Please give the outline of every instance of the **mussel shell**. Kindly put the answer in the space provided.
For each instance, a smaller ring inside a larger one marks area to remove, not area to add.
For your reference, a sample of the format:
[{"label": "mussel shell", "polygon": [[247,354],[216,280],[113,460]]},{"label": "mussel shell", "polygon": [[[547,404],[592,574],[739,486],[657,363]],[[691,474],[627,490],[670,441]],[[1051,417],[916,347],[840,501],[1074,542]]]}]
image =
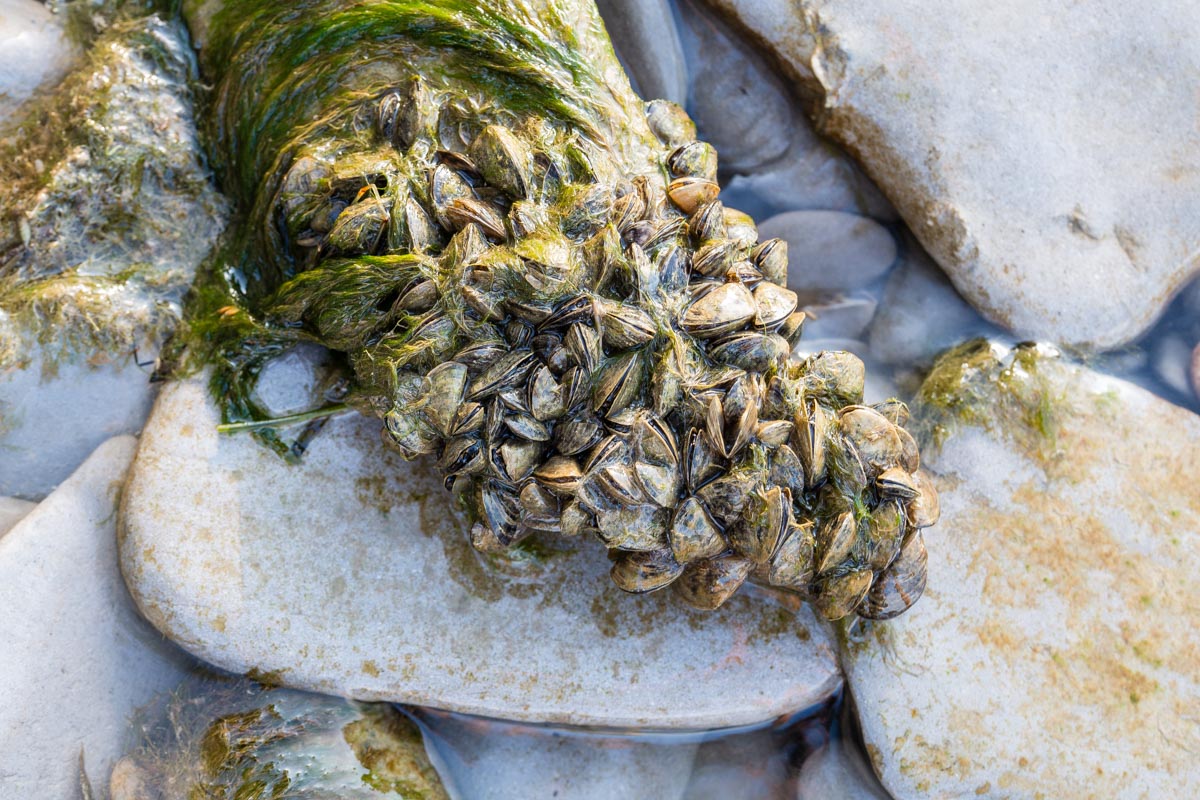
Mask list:
[{"label": "mussel shell", "polygon": [[676,589],[682,599],[690,605],[703,610],[715,610],[725,603],[745,581],[749,575],[754,563],[746,559],[734,557],[726,557],[717,559],[704,559],[688,565],[675,584]]},{"label": "mussel shell", "polygon": [[618,588],[631,593],[644,593],[663,588],[677,579],[684,569],[675,559],[669,548],[647,551],[610,551],[610,556],[614,561],[609,575]]},{"label": "mussel shell", "polygon": [[926,585],[928,555],[921,535],[918,531],[906,542],[897,558],[876,580],[858,610],[859,615],[869,619],[884,620],[893,618],[907,610],[920,598]]}]

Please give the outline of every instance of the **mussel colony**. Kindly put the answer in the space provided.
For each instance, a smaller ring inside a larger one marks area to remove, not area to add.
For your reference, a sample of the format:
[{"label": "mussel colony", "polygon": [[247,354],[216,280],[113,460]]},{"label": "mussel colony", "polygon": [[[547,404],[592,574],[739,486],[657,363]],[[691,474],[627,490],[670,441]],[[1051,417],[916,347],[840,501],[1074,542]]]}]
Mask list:
[{"label": "mussel colony", "polygon": [[445,3],[341,3],[324,1],[287,11],[254,1],[223,12],[228,33],[206,55],[225,77],[217,87],[215,145],[230,158],[221,167],[248,220],[235,247],[247,254],[209,276],[217,292],[197,304],[197,329],[211,337],[216,389],[231,420],[255,411],[240,392],[266,360],[298,340],[314,341],[344,355],[352,375],[348,402],[385,420],[385,435],[407,458],[434,457],[446,484],[473,514],[472,542],[480,551],[499,552],[535,534],[594,535],[610,550],[613,582],[630,593],[673,586],[689,604],[713,610],[748,579],[805,595],[825,617],[890,618],[908,609],[924,589],[926,558],[920,530],[938,519],[937,494],[922,473],[902,402],[863,406],[864,364],[848,352],[822,352],[799,363],[788,359],[804,323],[796,294],[785,288],[787,252],[782,240],[758,242],[753,221],[718,200],[716,150],[700,140],[683,110],[663,101],[644,105],[575,50],[571,27],[547,7],[495,3],[486,8]]}]

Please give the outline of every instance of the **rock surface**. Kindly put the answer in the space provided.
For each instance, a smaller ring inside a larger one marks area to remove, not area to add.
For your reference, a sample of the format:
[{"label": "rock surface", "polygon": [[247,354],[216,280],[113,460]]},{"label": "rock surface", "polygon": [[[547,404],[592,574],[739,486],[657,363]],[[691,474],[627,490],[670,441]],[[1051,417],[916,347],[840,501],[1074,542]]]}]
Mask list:
[{"label": "rock surface", "polygon": [[0,497],[0,538],[9,531],[36,507],[35,503],[15,497]]},{"label": "rock surface", "polygon": [[837,211],[793,211],[780,214],[761,222],[759,226],[760,241],[778,237],[787,241],[789,258],[788,287],[796,292],[807,291],[854,289],[862,288],[885,274],[895,261],[897,253],[895,240],[886,228],[868,217]]},{"label": "rock surface", "polygon": [[653,798],[657,800],[683,800],[699,744],[691,737],[644,738],[551,730],[423,710],[414,710],[449,777],[464,800],[527,800],[531,798],[553,798],[557,800],[609,800],[615,798]]},{"label": "rock surface", "polygon": [[855,292],[848,295],[819,295],[811,299],[801,296],[800,310],[806,313],[802,335],[811,339],[863,339],[878,306],[877,299],[867,292]]},{"label": "rock surface", "polygon": [[65,74],[77,53],[64,34],[61,19],[50,13],[45,5],[34,0],[0,0],[0,124],[4,123],[22,102],[41,86],[51,85]]},{"label": "rock surface", "polygon": [[109,783],[111,800],[192,800],[196,798],[287,798],[291,800],[375,800],[383,798],[414,800],[450,800],[445,787],[429,757],[423,735],[415,723],[395,707],[261,686],[251,681],[223,678],[210,673],[194,676],[141,712],[131,726],[131,750],[114,766]]},{"label": "rock surface", "polygon": [[635,90],[645,100],[666,99],[683,106],[687,103],[688,81],[687,64],[669,0],[597,0],[596,4],[620,61],[628,73]]},{"label": "rock surface", "polygon": [[754,723],[818,702],[835,690],[840,681],[829,636],[805,607],[796,613],[757,597],[737,596],[718,612],[690,611],[668,593],[628,597],[610,584],[602,548],[593,542],[540,541],[516,561],[487,562],[470,548],[464,521],[426,462],[407,465],[381,444],[378,423],[353,415],[335,418],[311,444],[300,467],[286,464],[247,436],[219,436],[216,415],[199,379],[167,387],[148,422],[123,506],[121,551],[125,576],[143,612],[163,632],[203,659],[234,672],[268,673],[287,685],[366,699],[385,699],[505,719],[616,727],[707,728]]},{"label": "rock surface", "polygon": [[846,147],[864,166],[965,297],[991,319],[1019,335],[1102,349],[1131,341],[1152,324],[1173,294],[1200,268],[1200,101],[1190,78],[1200,70],[1200,16],[1184,14],[1169,0],[1132,5],[1114,0],[1095,0],[1051,8],[1034,0],[1000,3],[905,0],[886,7],[838,0],[706,0],[770,51],[811,102],[818,129]]},{"label": "rock surface", "polygon": [[133,437],[123,436],[106,441],[62,486],[0,540],[0,681],[5,699],[0,708],[0,798],[75,797],[79,786],[79,761],[81,750],[94,785],[101,785],[119,751],[128,716],[157,693],[174,687],[190,667],[190,660],[140,618],[121,580],[116,553],[116,506],[124,476],[137,444]]},{"label": "rock surface", "polygon": [[883,624],[860,623],[850,634],[843,659],[873,767],[895,798],[1002,796],[1010,798],[1192,796],[1200,792],[1200,676],[1200,595],[1191,590],[1200,562],[1200,417],[1130,385],[1026,346],[1010,352],[985,344],[966,347],[940,361],[923,388],[916,412],[942,446],[921,448],[941,495],[941,521],[927,536],[929,583],[915,611]]},{"label": "rock surface", "polygon": [[680,0],[682,37],[690,68],[687,110],[696,123],[700,138],[716,147],[719,154],[719,166],[723,174],[743,174],[781,157],[789,147],[794,125],[803,124],[783,82],[763,63],[761,56],[738,40],[719,22],[700,12],[692,0]]},{"label": "rock surface", "polygon": [[223,226],[225,209],[204,164],[192,111],[192,85],[197,73],[183,27],[152,17],[112,27],[54,93],[38,100],[29,124],[0,146],[0,407],[0,492],[34,498],[44,496],[105,438],[138,430],[154,397],[148,369],[136,366],[134,353],[149,361],[180,315],[179,300]]},{"label": "rock surface", "polygon": [[796,800],[890,800],[889,796],[881,786],[862,755],[854,751],[844,739],[834,737],[823,747],[809,755],[803,763],[797,782]]},{"label": "rock surface", "polygon": [[873,319],[868,338],[871,354],[884,363],[908,366],[927,365],[941,352],[974,336],[1001,334],[999,330],[980,316],[957,292],[945,274],[915,242],[906,241],[897,266],[889,275],[877,313]]}]

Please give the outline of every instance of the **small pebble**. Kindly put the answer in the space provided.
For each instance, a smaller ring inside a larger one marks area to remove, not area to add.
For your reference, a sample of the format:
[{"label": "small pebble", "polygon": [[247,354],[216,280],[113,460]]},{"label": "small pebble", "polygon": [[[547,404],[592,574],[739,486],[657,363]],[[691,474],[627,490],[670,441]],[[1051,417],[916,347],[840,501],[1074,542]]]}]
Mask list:
[{"label": "small pebble", "polygon": [[886,273],[896,259],[897,251],[896,242],[889,231],[871,218],[844,212],[823,210],[819,211],[795,211],[779,214],[761,223],[759,229],[760,239],[781,238],[788,242],[789,262],[788,286],[795,291],[818,290],[847,290],[865,287]]},{"label": "small pebble", "polygon": [[618,57],[630,77],[636,91],[646,100],[665,99],[682,105],[686,103],[688,83],[687,62],[668,0],[597,0],[597,6],[611,38]]}]

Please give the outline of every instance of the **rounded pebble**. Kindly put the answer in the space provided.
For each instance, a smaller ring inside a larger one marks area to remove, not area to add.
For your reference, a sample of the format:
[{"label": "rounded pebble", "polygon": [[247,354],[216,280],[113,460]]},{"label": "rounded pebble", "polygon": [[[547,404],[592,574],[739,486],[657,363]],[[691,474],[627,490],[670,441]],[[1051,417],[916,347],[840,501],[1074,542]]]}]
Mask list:
[{"label": "rounded pebble", "polygon": [[837,211],[793,211],[776,215],[760,224],[759,229],[760,239],[781,238],[788,242],[790,260],[787,286],[796,291],[857,289],[868,285],[886,273],[897,258],[896,241],[887,229],[868,217]]}]

